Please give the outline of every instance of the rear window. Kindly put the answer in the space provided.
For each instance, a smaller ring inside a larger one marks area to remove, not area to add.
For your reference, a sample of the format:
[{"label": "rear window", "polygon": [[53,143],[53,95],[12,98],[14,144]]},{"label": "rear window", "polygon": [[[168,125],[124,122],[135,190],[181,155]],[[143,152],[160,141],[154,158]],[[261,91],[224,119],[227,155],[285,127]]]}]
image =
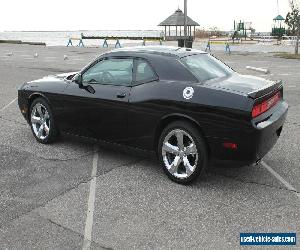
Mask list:
[{"label": "rear window", "polygon": [[223,63],[212,56],[208,54],[200,54],[198,55],[194,55],[185,57],[181,59],[182,61],[198,79],[202,82],[213,79],[218,78],[224,77],[232,74],[233,70],[231,69]]},{"label": "rear window", "polygon": [[144,83],[153,81],[157,79],[157,77],[156,75],[149,64],[144,60],[142,59],[137,59],[136,74],[136,83]]}]

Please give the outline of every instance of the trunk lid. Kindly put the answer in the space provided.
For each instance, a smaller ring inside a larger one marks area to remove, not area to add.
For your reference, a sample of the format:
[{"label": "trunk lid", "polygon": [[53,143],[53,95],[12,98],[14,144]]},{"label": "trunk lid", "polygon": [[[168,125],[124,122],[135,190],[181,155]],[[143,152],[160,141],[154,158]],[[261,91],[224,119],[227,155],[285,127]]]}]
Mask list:
[{"label": "trunk lid", "polygon": [[220,89],[227,91],[244,95],[254,99],[258,98],[276,90],[280,88],[283,82],[279,81],[275,81],[267,80],[263,78],[254,76],[246,75],[242,75],[235,73],[228,77],[210,80],[204,83],[205,86]]}]

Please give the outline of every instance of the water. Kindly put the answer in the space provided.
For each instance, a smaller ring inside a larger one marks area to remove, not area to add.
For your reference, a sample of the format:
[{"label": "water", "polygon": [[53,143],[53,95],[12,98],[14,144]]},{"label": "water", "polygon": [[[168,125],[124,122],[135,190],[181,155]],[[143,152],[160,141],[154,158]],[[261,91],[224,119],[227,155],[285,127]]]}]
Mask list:
[{"label": "water", "polygon": [[[69,37],[76,38],[80,38],[82,32],[84,35],[95,36],[133,36],[144,37],[148,36],[155,37],[160,37],[162,30],[95,30],[95,31],[91,30],[92,31],[57,31],[51,32],[47,31],[43,32],[0,32],[0,40],[20,40],[28,42],[45,42],[47,46],[66,46],[68,42]],[[272,45],[269,43],[259,43],[254,45],[246,44],[232,45],[230,49],[234,52],[261,52],[265,53],[272,52],[288,52],[292,53],[294,50],[294,46],[289,46],[284,44],[280,45]],[[104,40],[94,40],[84,40],[84,46],[102,46]],[[193,47],[198,49],[205,50],[207,41],[200,40],[193,43]],[[122,46],[127,44],[129,47],[129,43],[135,45],[142,45],[142,41],[127,40],[121,40]],[[211,47],[212,51],[224,51],[225,49],[224,45],[212,44]],[[163,45],[168,45],[177,46],[177,42],[176,41],[172,42],[164,42]],[[117,42],[112,40],[107,43],[112,47]],[[73,41],[73,45],[77,45],[79,41]],[[157,45],[159,44],[157,41],[153,43]]]},{"label": "water", "polygon": [[[161,31],[159,30],[113,30],[115,31],[109,30],[110,31],[104,30],[97,30],[95,31],[41,31],[35,32],[23,31],[25,32],[14,31],[0,32],[0,40],[20,40],[26,42],[44,42],[48,46],[64,46],[67,44],[70,37],[75,38],[80,38],[82,33],[89,36],[129,36],[144,37],[148,36],[155,37],[160,37]],[[90,46],[98,46],[103,44],[103,40],[99,40],[84,40],[84,44]],[[129,41],[123,40],[122,43],[140,43],[140,41]],[[109,44],[115,44],[115,41],[108,41]],[[77,45],[79,41],[74,41],[73,45]]]}]

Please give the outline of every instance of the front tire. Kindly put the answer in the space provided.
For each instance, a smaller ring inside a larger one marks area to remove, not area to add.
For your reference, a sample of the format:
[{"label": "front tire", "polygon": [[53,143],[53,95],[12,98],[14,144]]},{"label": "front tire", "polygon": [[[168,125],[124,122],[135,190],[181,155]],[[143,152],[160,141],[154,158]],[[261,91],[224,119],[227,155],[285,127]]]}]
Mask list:
[{"label": "front tire", "polygon": [[202,174],[204,173],[208,163],[208,157],[206,144],[201,134],[196,127],[188,122],[178,121],[170,124],[164,129],[160,137],[158,148],[158,153],[159,159],[164,171],[172,181],[182,184],[189,184]]},{"label": "front tire", "polygon": [[51,109],[49,105],[45,99],[43,98],[36,98],[32,103],[30,107],[30,124],[32,132],[37,141],[44,144],[48,144],[52,142],[57,138],[58,132],[56,128]]}]

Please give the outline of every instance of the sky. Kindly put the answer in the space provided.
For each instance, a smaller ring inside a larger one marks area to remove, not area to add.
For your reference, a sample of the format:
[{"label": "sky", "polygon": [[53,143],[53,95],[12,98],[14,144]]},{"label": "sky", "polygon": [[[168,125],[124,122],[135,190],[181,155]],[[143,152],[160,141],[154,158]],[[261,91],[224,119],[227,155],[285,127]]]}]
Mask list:
[{"label": "sky", "polygon": [[[13,31],[72,30],[136,30],[159,29],[158,24],[172,14],[179,6],[183,11],[183,0],[86,0],[82,1],[76,0],[1,0],[0,31]],[[212,27],[217,27],[221,30],[232,31],[234,20],[243,20],[248,22],[252,22],[252,26],[258,31],[270,31],[272,26],[273,18],[278,15],[277,6],[277,0],[211,0],[207,1],[201,0],[188,0],[188,15],[200,24],[200,28],[208,29]],[[290,8],[289,5],[289,0],[278,0],[279,4],[279,12],[284,18]]]}]

